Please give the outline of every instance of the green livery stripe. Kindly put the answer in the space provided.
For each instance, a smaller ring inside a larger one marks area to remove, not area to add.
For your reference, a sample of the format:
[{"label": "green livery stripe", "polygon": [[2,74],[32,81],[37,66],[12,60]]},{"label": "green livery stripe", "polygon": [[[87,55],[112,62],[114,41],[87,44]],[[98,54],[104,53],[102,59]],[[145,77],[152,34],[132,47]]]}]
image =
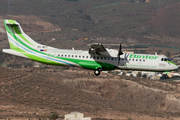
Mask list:
[{"label": "green livery stripe", "polygon": [[15,20],[8,20],[9,23],[16,24]]},{"label": "green livery stripe", "polygon": [[85,60],[74,59],[70,58],[58,57],[59,58],[63,60],[64,60],[76,63],[77,64],[86,69],[92,69],[93,70],[99,68],[103,68],[103,70],[114,70],[115,68],[115,66],[107,63],[99,62],[95,61]]},{"label": "green livery stripe", "polygon": [[[10,34],[14,39],[20,43],[22,43],[20,44],[35,52],[46,55],[46,54],[37,50],[30,47],[23,42],[18,38],[16,36],[9,28],[5,23],[5,27],[8,32],[9,34],[10,32]],[[16,46],[16,48],[17,48],[17,47]]]},{"label": "green livery stripe", "polygon": [[12,28],[16,33],[17,34],[24,40],[30,44],[34,46],[34,45],[27,40],[21,33],[18,28],[17,25],[11,25]]},{"label": "green livery stripe", "polygon": [[[12,32],[11,29],[5,24],[6,29],[8,31],[8,33],[10,33],[11,36],[12,36],[15,40],[18,41],[21,45],[25,46],[27,48],[37,53],[42,54],[42,55],[47,55],[47,53],[41,52],[28,46],[28,45],[26,45],[25,43],[21,41],[19,38],[16,37],[16,35]],[[12,49],[16,50],[15,49],[20,49],[15,46],[12,46],[12,44],[10,45]],[[51,57],[55,58],[54,55],[51,55]],[[30,58],[30,59],[33,59],[33,58]],[[44,61],[41,60],[42,62]],[[73,62],[72,60],[71,62]],[[34,59],[37,60],[37,59]],[[48,64],[49,64],[49,61]],[[15,49],[14,49],[15,48]],[[46,62],[47,63],[47,62]]]},{"label": "green livery stripe", "polygon": [[14,49],[19,48],[17,47],[10,42],[9,41],[10,48],[14,50]]},{"label": "green livery stripe", "polygon": [[[17,22],[14,20],[8,20],[6,25],[6,20],[4,21],[6,30],[8,34],[9,43],[11,48],[12,49],[22,54],[18,56],[20,56],[24,55],[25,56],[32,60],[47,64],[56,65],[63,65],[80,66],[86,69],[90,69],[95,70],[93,69],[101,68],[104,70],[113,70],[117,68],[122,68],[109,63],[99,62],[92,59],[91,60],[79,59],[72,58],[68,57],[62,57],[53,55],[54,53],[51,54],[47,52],[41,51],[35,47],[36,43],[34,46],[31,42],[31,41],[34,42],[28,37],[25,36],[27,35],[23,32],[21,32],[21,30],[18,26]],[[153,60],[159,58],[158,56],[150,55],[131,54],[128,55],[130,55],[129,58],[135,58]],[[127,69],[130,68],[135,68],[143,70],[141,68],[153,70],[153,72],[156,68],[159,72],[162,68],[158,70],[156,67],[157,66],[140,65],[142,66],[132,65],[128,66],[127,64]],[[170,64],[171,64],[168,69],[172,66],[172,67],[177,68],[173,66],[175,65],[176,67],[177,65],[170,61],[165,61]],[[124,69],[126,69],[125,66]],[[15,53],[18,55],[16,52]],[[78,53],[73,53],[76,54]],[[114,63],[115,65],[115,60]]]},{"label": "green livery stripe", "polygon": [[[86,69],[91,69],[93,70],[99,68],[103,68],[105,70],[111,70],[115,69],[114,65],[109,64],[105,63],[92,61],[82,60],[75,59],[69,58],[60,57],[56,57],[56,58],[68,61],[73,62],[77,64]],[[33,60],[43,63],[47,64],[63,66],[64,65],[57,62],[52,61],[48,62],[47,63],[47,59],[43,58],[30,54],[25,51],[24,51],[19,48],[15,49],[14,50],[18,52],[19,52],[24,55]],[[11,46],[14,47],[15,47],[14,45],[10,43]]]},{"label": "green livery stripe", "polygon": [[[53,61],[47,62],[47,59],[36,56],[32,54],[27,53],[27,52],[22,50],[18,48],[19,49],[13,49],[16,51],[22,54],[35,61],[36,61],[47,64],[48,63],[52,65],[60,65],[58,66],[62,65],[60,66],[64,65]],[[14,45],[10,43],[14,48],[15,46]]]},{"label": "green livery stripe", "polygon": [[13,33],[7,25],[5,20],[4,19],[4,23],[6,31],[12,36],[14,36]]},{"label": "green livery stripe", "polygon": [[[115,66],[107,63],[93,61],[83,60],[69,58],[59,57],[52,55],[50,56],[53,58],[54,58],[63,60],[71,62],[79,65],[84,68],[88,69],[92,69],[103,68],[105,70],[111,70],[115,69]],[[17,47],[12,44],[10,44],[10,46],[12,49],[15,48],[14,50],[16,50],[16,51],[21,53],[29,58],[33,60],[47,64],[56,65],[64,65],[57,62],[52,61],[48,62],[47,63],[47,59],[36,56],[32,54],[30,54],[25,51],[24,51]],[[20,43],[20,44],[29,49],[32,50],[32,51],[42,55],[46,55],[47,57],[47,53],[42,52],[32,48],[26,44],[18,38],[16,36],[5,23],[5,27],[9,34]],[[21,32],[17,29],[19,28],[14,27],[14,29],[17,34]]]},{"label": "green livery stripe", "polygon": [[167,62],[176,66],[178,66],[176,64],[170,61],[165,61]]}]

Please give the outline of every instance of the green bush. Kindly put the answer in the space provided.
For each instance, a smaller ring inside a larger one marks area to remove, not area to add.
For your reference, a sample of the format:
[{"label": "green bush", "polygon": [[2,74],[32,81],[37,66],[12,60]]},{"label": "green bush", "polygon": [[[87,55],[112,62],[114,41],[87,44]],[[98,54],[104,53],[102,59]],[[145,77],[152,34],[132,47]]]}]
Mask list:
[{"label": "green bush", "polygon": [[50,116],[49,119],[50,120],[55,120],[59,117],[58,113],[53,112]]},{"label": "green bush", "polygon": [[136,77],[141,77],[142,75],[139,71],[138,74],[137,73]]}]

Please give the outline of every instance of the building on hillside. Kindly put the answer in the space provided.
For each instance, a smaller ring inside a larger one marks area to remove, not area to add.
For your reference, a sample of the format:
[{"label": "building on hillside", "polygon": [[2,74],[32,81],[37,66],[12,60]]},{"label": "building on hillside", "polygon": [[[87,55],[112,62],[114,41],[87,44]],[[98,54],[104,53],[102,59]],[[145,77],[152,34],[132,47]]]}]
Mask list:
[{"label": "building on hillside", "polygon": [[91,120],[91,117],[84,117],[84,114],[79,112],[73,112],[69,114],[66,114],[64,120]]},{"label": "building on hillside", "polygon": [[142,75],[146,74],[147,76],[148,77],[153,76],[157,76],[158,74],[158,72],[152,72],[146,71],[142,71]]},{"label": "building on hillside", "polygon": [[131,2],[137,2],[135,3],[144,2],[151,2],[151,0],[131,0]]},{"label": "building on hillside", "polygon": [[180,74],[176,72],[172,71],[172,72],[167,73],[168,77],[170,77],[171,78],[177,76],[175,77],[180,77]]}]

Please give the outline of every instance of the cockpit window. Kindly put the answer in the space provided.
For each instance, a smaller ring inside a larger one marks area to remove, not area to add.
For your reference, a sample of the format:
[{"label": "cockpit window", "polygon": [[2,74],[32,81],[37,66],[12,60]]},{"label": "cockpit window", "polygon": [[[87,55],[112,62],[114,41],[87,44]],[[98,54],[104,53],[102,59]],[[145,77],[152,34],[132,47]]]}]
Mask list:
[{"label": "cockpit window", "polygon": [[167,58],[162,58],[161,61],[171,61]]}]

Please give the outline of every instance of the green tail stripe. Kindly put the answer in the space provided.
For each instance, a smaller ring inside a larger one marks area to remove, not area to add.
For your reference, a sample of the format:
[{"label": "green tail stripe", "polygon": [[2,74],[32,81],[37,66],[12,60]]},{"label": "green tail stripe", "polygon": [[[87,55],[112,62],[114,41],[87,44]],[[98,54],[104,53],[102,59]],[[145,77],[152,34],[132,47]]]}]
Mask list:
[{"label": "green tail stripe", "polygon": [[[60,57],[56,56],[56,57],[53,55],[50,56],[53,58],[54,58],[63,60],[71,62],[79,65],[83,67],[83,68],[90,69],[97,69],[98,67],[101,68],[103,67],[104,70],[111,70],[115,69],[115,66],[107,63],[105,63],[93,61],[82,60],[69,58]],[[57,62],[52,61],[50,62],[46,62],[48,61],[44,58],[39,57],[28,53],[27,52],[22,50],[19,48],[18,48],[12,44],[10,44],[11,48],[16,48],[13,50],[15,50],[19,52],[33,60],[44,63],[48,64],[57,65],[63,65]],[[42,52],[32,48],[26,44],[18,38],[16,36],[9,28],[5,23],[5,25],[6,29],[15,40],[16,38],[16,42],[17,41],[22,45],[27,48],[33,51],[34,52],[44,55],[47,55],[47,53]],[[17,33],[21,32],[17,30],[16,29],[15,27],[16,33]]]},{"label": "green tail stripe", "polygon": [[34,45],[25,38],[19,30],[17,26],[18,25],[11,25],[12,29],[16,32],[17,35],[18,33],[19,37],[20,37],[28,43],[34,46]]},{"label": "green tail stripe", "polygon": [[[18,48],[19,49],[13,49],[16,51],[22,54],[35,61],[47,64],[47,59],[39,57],[35,55],[30,54],[25,51],[22,50]],[[50,61],[49,64],[53,65],[57,65],[61,66],[64,65],[53,61]],[[10,46],[16,47],[14,45],[10,43],[12,45]]]},{"label": "green tail stripe", "polygon": [[15,20],[8,20],[9,23],[16,24]]}]

